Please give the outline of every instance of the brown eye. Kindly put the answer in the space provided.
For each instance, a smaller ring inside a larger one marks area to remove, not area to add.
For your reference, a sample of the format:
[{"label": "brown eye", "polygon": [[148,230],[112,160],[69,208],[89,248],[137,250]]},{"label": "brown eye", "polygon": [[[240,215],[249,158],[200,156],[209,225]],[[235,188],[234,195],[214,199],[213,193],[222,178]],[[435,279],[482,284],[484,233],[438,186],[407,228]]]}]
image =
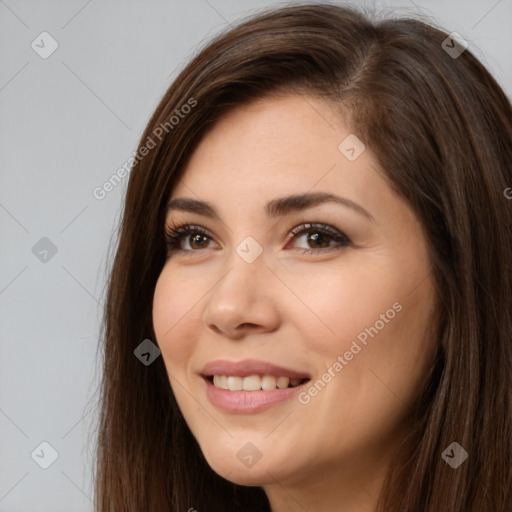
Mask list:
[{"label": "brown eye", "polygon": [[[298,247],[299,250],[308,253],[324,253],[328,251],[340,249],[350,245],[351,241],[342,232],[331,226],[324,224],[304,224],[295,228],[291,231],[293,241],[298,240],[304,237],[307,247]],[[169,253],[192,253],[204,249],[209,249],[208,244],[214,240],[204,229],[199,226],[185,225],[170,228],[165,234]],[[189,247],[183,246],[184,242]]]},{"label": "brown eye", "polygon": [[[206,249],[209,241],[212,241],[211,237],[203,229],[198,226],[191,226],[187,224],[182,226],[170,228],[165,234],[167,245],[169,252],[193,252],[200,249]],[[182,246],[183,242],[188,243],[190,248],[183,248]]]},{"label": "brown eye", "polygon": [[298,247],[308,253],[320,253],[335,249],[339,249],[348,246],[351,242],[346,235],[331,226],[324,224],[303,224],[305,225],[298,226],[292,230],[294,241],[303,238],[308,247]]},{"label": "brown eye", "polygon": [[[205,245],[205,241],[208,242],[208,237],[202,234],[193,234],[188,238],[190,246],[196,248],[203,249],[201,248],[206,248]],[[195,244],[199,245],[201,247],[196,247]]]}]

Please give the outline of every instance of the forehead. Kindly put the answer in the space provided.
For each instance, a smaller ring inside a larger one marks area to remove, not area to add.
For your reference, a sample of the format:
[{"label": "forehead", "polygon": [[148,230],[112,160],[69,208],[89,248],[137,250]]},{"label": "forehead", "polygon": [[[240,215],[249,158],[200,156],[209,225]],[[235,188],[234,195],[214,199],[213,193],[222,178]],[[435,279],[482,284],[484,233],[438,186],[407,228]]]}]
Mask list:
[{"label": "forehead", "polygon": [[246,205],[256,202],[260,203],[262,198],[311,191],[340,193],[356,201],[372,203],[386,185],[376,170],[378,164],[366,148],[355,161],[350,161],[339,149],[340,144],[352,133],[329,103],[311,96],[289,95],[273,98],[264,98],[236,108],[220,119],[217,123],[201,140],[188,162],[173,190],[171,198],[183,196],[200,198],[215,203],[220,201]]}]

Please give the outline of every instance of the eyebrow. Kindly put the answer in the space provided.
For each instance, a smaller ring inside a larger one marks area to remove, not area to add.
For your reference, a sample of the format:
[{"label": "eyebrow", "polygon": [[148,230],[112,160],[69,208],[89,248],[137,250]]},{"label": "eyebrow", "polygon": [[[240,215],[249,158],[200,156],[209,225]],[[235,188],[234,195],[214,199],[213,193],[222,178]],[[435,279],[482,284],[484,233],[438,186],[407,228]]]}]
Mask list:
[{"label": "eyebrow", "polygon": [[[274,199],[268,202],[265,207],[266,216],[273,218],[283,216],[292,212],[299,211],[329,202],[339,204],[349,208],[364,216],[375,223],[374,217],[368,211],[358,204],[348,199],[330,193],[322,192],[315,193],[310,193],[296,194]],[[171,200],[167,205],[167,211],[176,210],[189,212],[221,220],[216,208],[208,202],[185,197],[180,197]]]}]

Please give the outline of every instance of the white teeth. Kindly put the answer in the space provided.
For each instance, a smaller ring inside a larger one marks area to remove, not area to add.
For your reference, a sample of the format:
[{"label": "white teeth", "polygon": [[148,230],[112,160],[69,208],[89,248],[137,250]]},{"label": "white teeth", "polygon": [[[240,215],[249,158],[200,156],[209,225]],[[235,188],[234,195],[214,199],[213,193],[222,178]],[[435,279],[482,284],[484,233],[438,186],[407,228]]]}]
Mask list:
[{"label": "white teeth", "polygon": [[259,376],[257,375],[251,375],[253,376],[248,376],[244,378],[243,379],[243,390],[248,391],[256,391],[261,389],[261,380]]},{"label": "white teeth", "polygon": [[271,375],[265,375],[261,377],[258,375],[252,375],[244,377],[219,375],[213,375],[213,385],[218,388],[233,391],[238,391],[242,390],[247,391],[257,391],[262,390],[269,391],[277,389],[284,389],[290,387],[294,387],[298,385],[303,381],[299,378],[278,377]]},{"label": "white teeth", "polygon": [[287,377],[279,377],[277,380],[277,386],[280,390],[281,389],[287,388],[290,382],[290,379]]},{"label": "white teeth", "polygon": [[227,379],[227,385],[229,390],[233,391],[242,390],[243,388],[243,381],[242,377],[234,376],[228,376]]},{"label": "white teeth", "polygon": [[215,375],[213,381],[215,386],[224,389],[228,389],[227,377],[225,376],[223,376]]},{"label": "white teeth", "polygon": [[276,377],[275,377],[271,375],[265,375],[262,379],[262,386],[261,386],[263,390],[274,390],[276,387]]}]

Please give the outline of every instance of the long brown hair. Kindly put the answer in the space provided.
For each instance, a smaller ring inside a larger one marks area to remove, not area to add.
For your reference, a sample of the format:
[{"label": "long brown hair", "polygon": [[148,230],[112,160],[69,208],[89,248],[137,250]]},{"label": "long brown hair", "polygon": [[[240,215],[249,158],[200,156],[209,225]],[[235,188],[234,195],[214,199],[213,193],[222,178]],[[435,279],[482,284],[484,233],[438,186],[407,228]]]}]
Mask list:
[{"label": "long brown hair", "polygon": [[[162,99],[144,132],[131,170],[115,256],[108,284],[102,335],[103,372],[96,475],[96,508],[100,512],[147,511],[250,512],[271,510],[262,488],[238,486],[219,477],[207,464],[174,399],[162,358],[145,367],[134,355],[134,350],[146,337],[156,342],[152,324],[152,301],[155,285],[166,259],[164,225],[166,200],[201,137],[226,113],[252,99],[287,93],[313,95],[334,104],[382,165],[391,186],[407,201],[424,227],[429,246],[433,275],[438,293],[439,324],[437,357],[423,392],[413,405],[409,438],[393,461],[378,509],[387,512],[512,512],[512,306],[511,302],[512,202],[503,191],[512,186],[512,106],[500,86],[468,48],[455,58],[442,45],[448,33],[416,19],[386,19],[378,21],[347,7],[316,3],[281,7],[256,14],[212,40],[180,73]],[[442,452],[455,440],[469,453],[466,461],[455,470],[442,459]]]}]

